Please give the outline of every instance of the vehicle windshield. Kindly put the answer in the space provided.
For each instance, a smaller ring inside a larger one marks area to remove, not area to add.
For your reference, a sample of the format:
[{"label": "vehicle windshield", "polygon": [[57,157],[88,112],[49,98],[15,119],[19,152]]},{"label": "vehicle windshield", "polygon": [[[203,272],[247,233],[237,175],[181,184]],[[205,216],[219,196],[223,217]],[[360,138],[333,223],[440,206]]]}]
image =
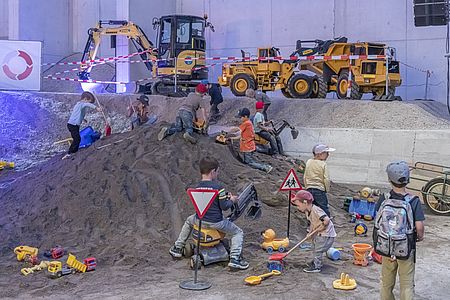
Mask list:
[{"label": "vehicle windshield", "polygon": [[180,19],[178,22],[177,26],[176,41],[178,43],[189,43],[190,37],[190,21],[187,19]]},{"label": "vehicle windshield", "polygon": [[171,35],[171,29],[172,25],[171,22],[173,20],[169,19],[164,19],[161,26],[161,43],[170,43]]},{"label": "vehicle windshield", "polygon": [[369,46],[368,49],[368,55],[384,55],[384,49],[383,47],[379,47]]},{"label": "vehicle windshield", "polygon": [[193,37],[204,37],[204,22],[200,20],[194,20],[192,24],[192,33]]}]

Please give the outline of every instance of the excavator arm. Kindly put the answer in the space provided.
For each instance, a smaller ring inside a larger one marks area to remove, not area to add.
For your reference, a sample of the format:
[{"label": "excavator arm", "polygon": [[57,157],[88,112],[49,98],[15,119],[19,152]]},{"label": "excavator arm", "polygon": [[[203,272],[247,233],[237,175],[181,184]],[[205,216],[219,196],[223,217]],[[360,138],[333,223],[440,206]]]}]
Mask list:
[{"label": "excavator arm", "polygon": [[[131,40],[138,52],[148,51],[140,55],[144,62],[147,68],[155,74],[156,74],[152,61],[157,58],[157,53],[152,42],[147,37],[141,28],[137,25],[129,21],[113,20],[109,20],[107,21],[99,21],[97,27],[91,28],[88,31],[88,38],[81,60],[86,61],[95,60],[102,40],[102,36],[125,36]],[[81,65],[81,71],[78,75],[80,79],[90,79],[90,73],[93,67],[94,66],[88,63]],[[116,26],[114,27],[105,27],[105,25],[110,26]]]}]

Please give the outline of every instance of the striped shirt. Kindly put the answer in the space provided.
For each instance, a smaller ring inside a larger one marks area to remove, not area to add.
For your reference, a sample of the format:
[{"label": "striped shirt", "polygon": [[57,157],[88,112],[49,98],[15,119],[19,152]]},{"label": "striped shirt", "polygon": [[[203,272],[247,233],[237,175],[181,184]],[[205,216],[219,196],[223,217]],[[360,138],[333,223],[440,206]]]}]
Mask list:
[{"label": "striped shirt", "polygon": [[218,190],[219,192],[218,196],[213,200],[213,202],[204,216],[202,220],[207,222],[214,223],[219,222],[223,220],[223,215],[222,211],[228,210],[232,207],[233,203],[229,198],[225,190],[219,182],[213,181],[202,180],[197,186],[197,188],[202,188]]}]

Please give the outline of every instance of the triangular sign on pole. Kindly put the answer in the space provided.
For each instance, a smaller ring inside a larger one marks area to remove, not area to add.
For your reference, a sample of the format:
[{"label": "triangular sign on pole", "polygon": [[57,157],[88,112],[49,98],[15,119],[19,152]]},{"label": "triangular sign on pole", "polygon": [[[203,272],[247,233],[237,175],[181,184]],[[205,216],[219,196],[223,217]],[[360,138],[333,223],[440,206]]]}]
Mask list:
[{"label": "triangular sign on pole", "polygon": [[205,214],[211,205],[213,201],[218,194],[218,190],[214,190],[205,188],[198,188],[194,189],[190,188],[187,191],[187,192],[193,204],[199,219],[202,219]]},{"label": "triangular sign on pole", "polygon": [[279,190],[280,191],[296,191],[301,190],[303,189],[297,176],[294,170],[295,169],[290,169],[290,170],[283,182]]}]

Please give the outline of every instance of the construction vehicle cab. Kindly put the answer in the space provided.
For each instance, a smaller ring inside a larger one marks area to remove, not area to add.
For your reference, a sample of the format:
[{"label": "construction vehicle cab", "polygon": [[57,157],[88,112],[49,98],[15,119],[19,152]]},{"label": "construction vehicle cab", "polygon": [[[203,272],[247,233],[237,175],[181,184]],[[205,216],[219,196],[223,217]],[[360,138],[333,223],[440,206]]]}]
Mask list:
[{"label": "construction vehicle cab", "polygon": [[[102,36],[111,36],[113,47],[116,35],[126,36],[133,44],[138,52],[144,52],[140,55],[146,67],[151,72],[153,79],[150,83],[139,84],[136,88],[137,93],[160,94],[174,96],[184,96],[195,89],[200,80],[208,78],[208,70],[205,65],[205,51],[206,47],[205,30],[208,27],[214,30],[213,25],[207,21],[207,16],[202,17],[183,15],[171,15],[153,19],[152,25],[157,32],[157,41],[156,46],[149,40],[143,30],[137,25],[132,22],[123,20],[115,20],[99,21],[96,27],[88,30],[89,37],[82,56],[82,61],[96,60]],[[81,65],[82,71],[78,74],[80,79],[89,80],[93,64]],[[177,81],[177,90],[175,90],[175,80]]]},{"label": "construction vehicle cab", "polygon": [[[190,257],[190,264],[191,268],[195,267],[196,256],[194,254],[194,248],[196,246],[200,237],[200,254],[199,261],[201,264],[198,265],[199,269],[202,263],[204,266],[211,264],[224,261],[229,261],[228,244],[225,238],[225,234],[215,229],[207,228],[202,227],[200,235],[199,234],[198,226],[195,223],[192,235],[193,239],[193,244],[186,244],[185,252],[184,253],[185,257]],[[238,201],[234,203],[230,213],[226,218],[231,221],[234,221],[244,214],[246,218],[253,220],[260,218],[262,213],[261,204],[258,198],[256,189],[252,183],[248,183],[238,196]]]},{"label": "construction vehicle cab", "polygon": [[[401,84],[401,80],[399,66],[399,62],[395,60],[395,50],[392,48],[387,48],[385,44],[371,43],[366,42],[348,43],[345,37],[325,41],[317,40],[297,41],[297,50],[290,56],[299,56],[322,55],[326,57],[358,55],[361,57],[354,59],[349,58],[338,60],[306,61],[299,61],[299,70],[313,72],[314,76],[308,76],[305,82],[308,97],[315,98],[324,98],[328,92],[336,92],[338,98],[343,99],[347,98],[354,99],[361,99],[364,93],[371,93],[375,99],[395,100],[395,88]],[[347,93],[350,68],[352,75],[352,84],[350,88],[350,97],[347,97]],[[386,49],[388,49],[388,75],[386,75],[386,60],[384,57]],[[388,94],[386,98],[386,79],[388,79]],[[366,58],[371,54],[376,58],[370,59]],[[311,44],[315,44],[307,48],[306,44]]]}]

